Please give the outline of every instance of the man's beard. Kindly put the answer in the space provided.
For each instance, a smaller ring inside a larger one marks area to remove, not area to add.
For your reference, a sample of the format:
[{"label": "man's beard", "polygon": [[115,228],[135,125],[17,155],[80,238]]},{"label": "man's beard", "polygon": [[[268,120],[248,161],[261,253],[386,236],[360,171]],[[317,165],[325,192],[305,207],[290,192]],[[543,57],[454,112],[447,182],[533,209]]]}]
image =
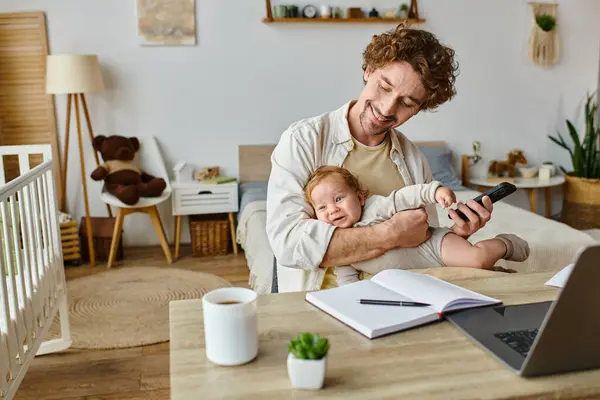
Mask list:
[{"label": "man's beard", "polygon": [[365,109],[361,113],[359,118],[360,124],[365,134],[370,136],[371,135],[375,136],[379,135],[384,134],[389,131],[390,127],[384,127],[377,130],[373,126],[370,122],[371,118],[371,114],[372,112],[369,105],[366,105]]}]

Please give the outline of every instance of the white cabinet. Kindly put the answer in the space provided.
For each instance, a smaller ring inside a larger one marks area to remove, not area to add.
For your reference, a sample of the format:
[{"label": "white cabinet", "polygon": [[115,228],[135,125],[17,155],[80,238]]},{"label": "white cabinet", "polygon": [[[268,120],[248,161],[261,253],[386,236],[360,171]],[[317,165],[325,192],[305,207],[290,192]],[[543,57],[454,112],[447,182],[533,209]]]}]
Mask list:
[{"label": "white cabinet", "polygon": [[222,184],[206,184],[198,182],[192,183],[173,183],[173,215],[179,215],[225,213],[238,212],[238,186],[237,182],[233,182]]},{"label": "white cabinet", "polygon": [[237,213],[239,208],[238,199],[238,182],[230,182],[222,184],[210,184],[194,181],[192,182],[172,182],[173,191],[172,196],[172,210],[173,214],[176,218],[175,235],[175,258],[179,258],[180,245],[181,217],[186,215],[201,214],[214,214],[225,213],[229,214],[229,218],[234,254],[238,254],[238,248],[236,240],[234,218],[233,213]]}]

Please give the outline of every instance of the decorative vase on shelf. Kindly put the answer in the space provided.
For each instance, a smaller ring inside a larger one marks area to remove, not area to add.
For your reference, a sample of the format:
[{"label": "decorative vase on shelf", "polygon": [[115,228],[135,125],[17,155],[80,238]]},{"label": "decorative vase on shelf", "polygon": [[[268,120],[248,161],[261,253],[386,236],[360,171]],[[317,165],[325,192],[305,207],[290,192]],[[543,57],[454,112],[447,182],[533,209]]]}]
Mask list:
[{"label": "decorative vase on shelf", "polygon": [[397,17],[403,19],[407,19],[408,17],[408,6],[407,4],[403,4],[398,8]]}]

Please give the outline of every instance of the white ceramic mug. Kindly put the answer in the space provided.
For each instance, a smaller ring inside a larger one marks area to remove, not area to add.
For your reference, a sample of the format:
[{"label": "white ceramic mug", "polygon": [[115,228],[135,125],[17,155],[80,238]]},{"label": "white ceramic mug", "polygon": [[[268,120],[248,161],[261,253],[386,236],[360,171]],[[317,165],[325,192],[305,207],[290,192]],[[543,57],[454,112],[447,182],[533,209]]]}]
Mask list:
[{"label": "white ceramic mug", "polygon": [[253,360],[258,352],[258,341],[256,307],[257,294],[252,290],[244,288],[221,288],[209,292],[202,297],[206,356],[212,362],[219,365],[229,366],[243,364]]}]

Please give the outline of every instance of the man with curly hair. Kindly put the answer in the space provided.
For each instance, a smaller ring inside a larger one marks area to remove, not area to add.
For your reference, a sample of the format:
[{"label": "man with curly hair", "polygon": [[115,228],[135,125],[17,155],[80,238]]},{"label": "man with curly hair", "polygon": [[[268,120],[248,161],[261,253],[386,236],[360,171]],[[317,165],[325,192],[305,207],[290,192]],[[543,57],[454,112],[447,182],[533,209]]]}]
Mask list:
[{"label": "man with curly hair", "polygon": [[[452,49],[442,44],[429,32],[400,25],[393,30],[374,36],[363,53],[363,73],[364,87],[358,99],[347,102],[339,109],[293,123],[282,135],[271,157],[272,169],[268,184],[266,225],[268,238],[277,263],[274,273],[279,292],[314,290],[327,286],[324,282],[328,267],[351,264],[375,258],[396,247],[417,247],[431,236],[429,226],[438,226],[437,213],[434,204],[421,209],[398,212],[390,219],[375,226],[342,229],[315,219],[313,210],[304,200],[303,187],[311,173],[324,164],[344,167],[357,176],[372,194],[387,196],[394,190],[409,185],[432,182],[432,174],[426,159],[416,146],[396,129],[420,111],[432,110],[453,98],[456,93],[454,85],[458,68]],[[463,221],[454,210],[447,211],[454,222],[451,231],[466,238],[482,228],[491,218],[492,202],[485,196],[482,206],[470,200],[466,205],[460,202],[457,206],[470,220]]]}]

